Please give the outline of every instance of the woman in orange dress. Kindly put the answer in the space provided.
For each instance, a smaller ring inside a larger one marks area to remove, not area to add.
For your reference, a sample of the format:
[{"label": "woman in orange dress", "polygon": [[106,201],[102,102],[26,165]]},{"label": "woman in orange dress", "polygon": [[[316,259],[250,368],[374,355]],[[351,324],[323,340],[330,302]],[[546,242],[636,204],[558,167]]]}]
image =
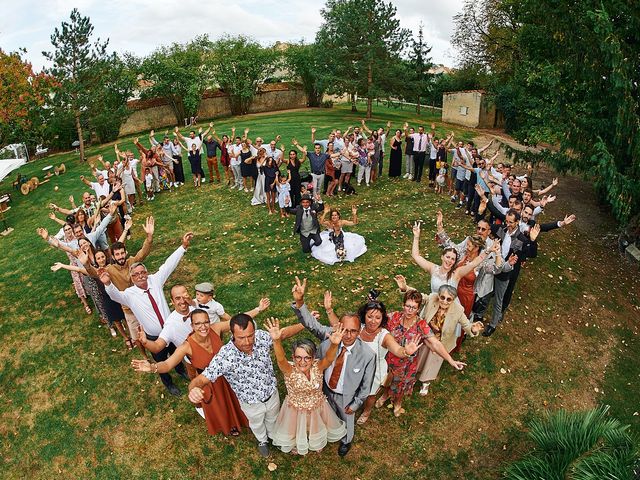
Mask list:
[{"label": "woman in orange dress", "polygon": [[[131,365],[137,372],[158,373],[170,372],[186,355],[199,374],[206,368],[223,345],[220,335],[224,332],[229,330],[229,322],[216,322],[211,326],[208,313],[201,309],[196,309],[190,313],[193,332],[188,338],[186,342],[179,346],[167,360],[153,364],[146,360],[132,360]],[[238,435],[243,427],[248,427],[248,422],[242,411],[236,396],[225,379],[221,376],[213,383],[207,385],[204,389],[204,400],[200,405],[203,410],[209,433],[214,434],[221,432],[225,435]]]}]

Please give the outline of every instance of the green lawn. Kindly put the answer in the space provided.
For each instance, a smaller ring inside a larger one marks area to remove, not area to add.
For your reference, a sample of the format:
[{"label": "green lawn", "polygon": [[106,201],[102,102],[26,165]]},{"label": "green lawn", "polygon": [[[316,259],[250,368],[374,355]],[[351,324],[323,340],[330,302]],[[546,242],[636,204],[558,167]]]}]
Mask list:
[{"label": "green lawn", "polygon": [[[427,399],[415,395],[407,404],[407,415],[398,420],[387,411],[376,411],[365,428],[357,428],[355,446],[345,459],[339,459],[333,444],[322,453],[300,458],[275,452],[272,460],[278,467],[274,473],[258,455],[250,432],[236,439],[208,435],[204,424],[186,399],[167,396],[155,376],[133,373],[128,364],[135,355],[83,311],[65,272],[50,272],[50,264],[67,259],[34,235],[38,225],[58,231],[47,217],[49,201],[65,206],[70,193],[79,201],[83,187],[78,177],[89,170],[71,153],[35,161],[19,170],[30,178],[47,165],[65,163],[68,171],[25,197],[15,192],[7,220],[16,230],[0,242],[0,300],[1,310],[0,425],[3,478],[214,478],[393,478],[476,479],[499,478],[505,464],[527,452],[526,422],[548,408],[587,408],[602,402],[611,403],[614,414],[640,434],[637,397],[638,365],[638,282],[627,266],[598,240],[608,220],[596,231],[578,221],[568,229],[542,235],[539,258],[526,264],[507,320],[492,338],[466,341],[459,357],[470,366],[460,375],[445,366]],[[302,254],[291,221],[267,215],[265,207],[250,207],[250,195],[205,183],[198,192],[188,184],[173,193],[163,193],[136,212],[130,252],[141,246],[143,218],[152,213],[156,218],[156,232],[148,266],[154,271],[179,244],[179,237],[188,229],[196,232],[192,247],[167,284],[211,281],[216,287],[217,298],[231,313],[253,307],[266,294],[273,300],[269,313],[291,324],[290,292],[294,274],[309,279],[308,303],[320,307],[323,289],[331,288],[339,311],[355,309],[372,286],[382,290],[384,301],[394,309],[401,303],[391,277],[402,272],[415,286],[427,286],[429,278],[410,261],[411,223],[418,218],[426,222],[422,246],[433,260],[439,256],[433,237],[436,209],[443,208],[447,230],[457,239],[471,231],[471,223],[443,197],[407,181],[385,179],[353,197],[329,201],[347,214],[356,202],[361,223],[352,229],[366,237],[369,251],[351,265],[327,267]],[[291,136],[310,146],[309,127],[318,126],[320,139],[333,127],[345,129],[362,118],[341,105],[335,109],[287,112],[216,120],[217,134],[250,127],[250,137],[281,135],[288,145]],[[565,213],[564,204],[583,204],[585,212],[597,212],[589,188],[576,178],[562,178],[558,201],[548,210],[546,222]],[[420,121],[412,112],[378,107],[369,126],[438,121],[425,115]],[[91,147],[87,151],[113,159],[112,145]],[[587,197],[577,197],[563,186],[583,187]],[[472,138],[476,133],[454,128],[457,137]],[[120,149],[133,148],[131,138],[121,140]],[[10,190],[8,178],[0,190]],[[176,382],[184,391],[187,385],[180,379]]]}]

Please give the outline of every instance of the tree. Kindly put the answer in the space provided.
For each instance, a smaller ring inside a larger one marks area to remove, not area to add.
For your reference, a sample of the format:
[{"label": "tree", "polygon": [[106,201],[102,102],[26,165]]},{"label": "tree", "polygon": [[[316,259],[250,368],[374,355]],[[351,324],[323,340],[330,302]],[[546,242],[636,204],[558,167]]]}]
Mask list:
[{"label": "tree", "polygon": [[409,93],[416,102],[416,112],[420,116],[420,109],[421,99],[427,92],[431,83],[430,75],[428,72],[432,65],[429,55],[431,49],[424,40],[423,33],[423,26],[420,22],[417,40],[414,38],[412,41],[412,47],[409,54],[409,75],[407,82]]},{"label": "tree", "polygon": [[325,89],[323,74],[324,63],[323,62],[323,56],[315,44],[306,44],[302,43],[289,46],[285,53],[285,61],[294,78],[301,81],[308,99],[308,107],[320,107]]},{"label": "tree", "polygon": [[[462,56],[479,59],[492,74],[488,87],[495,95],[497,105],[503,110],[509,131],[517,138],[533,144],[550,143],[557,148],[545,150],[540,155],[516,154],[522,159],[549,162],[562,172],[570,171],[582,173],[593,179],[596,191],[621,223],[625,223],[640,207],[640,58],[637,47],[640,42],[640,19],[637,4],[618,0],[607,2],[588,0],[577,2],[558,2],[551,0],[484,0],[475,11],[470,0],[464,10],[476,12],[466,21],[460,22],[454,38],[457,44],[469,50]],[[461,42],[465,34],[469,43]]]},{"label": "tree", "polygon": [[[400,27],[399,21],[396,17],[396,9],[391,2],[387,3],[374,0],[328,0],[321,12],[324,21],[315,39],[321,52],[329,52],[325,56],[329,63],[324,71],[328,85],[331,85],[331,90],[339,94],[360,95],[367,98],[367,119],[372,116],[372,102],[374,98],[403,91],[403,69],[401,55],[410,37],[410,32]],[[354,102],[351,109],[355,108]]]},{"label": "tree", "polygon": [[535,445],[535,449],[523,459],[516,462],[507,468],[505,477],[510,480],[530,480],[534,479],[561,480],[578,480],[627,479],[631,480],[635,477],[633,470],[640,452],[629,432],[628,428],[615,419],[607,418],[608,405],[588,411],[571,413],[561,410],[553,414],[547,414],[544,419],[532,422],[529,435]]},{"label": "tree", "polygon": [[212,70],[207,62],[213,45],[205,34],[197,37],[185,44],[174,43],[168,47],[160,47],[143,60],[140,68],[143,80],[150,84],[142,91],[142,98],[150,98],[161,97],[167,99],[179,124],[186,118],[196,115],[205,90],[213,85]]},{"label": "tree", "polygon": [[260,44],[245,36],[225,36],[213,43],[212,53],[209,60],[215,81],[219,84],[220,88],[229,95],[230,107],[233,115],[242,115],[247,113],[253,99],[258,92],[258,87],[277,70],[279,65],[278,61],[280,54],[272,48],[263,48]]},{"label": "tree", "polygon": [[122,58],[114,53],[101,64],[95,66],[101,70],[101,81],[88,107],[88,116],[90,128],[96,135],[99,142],[103,143],[114,140],[118,137],[120,128],[129,113],[127,102],[132,96],[137,84],[137,60],[130,55],[126,55]]},{"label": "tree", "polygon": [[61,103],[73,113],[74,120],[79,143],[80,160],[84,162],[84,137],[82,123],[82,117],[86,112],[101,81],[101,69],[95,67],[107,58],[106,52],[108,41],[102,43],[99,38],[94,43],[90,41],[94,28],[90,21],[89,17],[82,17],[79,11],[74,8],[71,13],[69,22],[62,22],[61,29],[56,28],[51,37],[51,42],[54,48],[53,52],[43,52],[44,57],[53,62],[53,66],[49,69],[49,73],[56,78],[58,84],[55,93]]},{"label": "tree", "polygon": [[53,79],[44,73],[35,74],[30,63],[23,60],[19,52],[6,53],[0,48],[0,145],[16,142],[24,142],[30,149],[42,141],[44,123],[43,108],[48,99],[48,95],[53,85]]}]

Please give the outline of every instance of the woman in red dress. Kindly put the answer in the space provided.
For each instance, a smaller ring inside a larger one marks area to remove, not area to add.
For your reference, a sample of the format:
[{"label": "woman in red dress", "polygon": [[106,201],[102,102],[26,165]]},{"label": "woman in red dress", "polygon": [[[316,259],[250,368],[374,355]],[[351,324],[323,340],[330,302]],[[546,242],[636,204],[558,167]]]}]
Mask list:
[{"label": "woman in red dress", "polygon": [[[229,330],[229,322],[218,322],[211,325],[208,313],[201,309],[197,309],[190,313],[193,332],[187,339],[167,360],[152,364],[146,360],[132,360],[131,365],[137,372],[158,373],[165,373],[170,371],[181,362],[185,356],[189,357],[192,366],[200,373],[204,370],[223,345],[220,335],[224,332]],[[221,432],[226,435],[238,435],[242,427],[248,427],[248,422],[232,389],[224,378],[220,377],[212,384],[208,384],[204,389],[204,400],[200,405],[203,409],[208,430],[211,435]]]},{"label": "woman in red dress", "polygon": [[[399,345],[404,346],[409,343],[419,343],[423,341],[428,344],[430,348],[458,370],[462,370],[465,364],[453,360],[442,343],[435,337],[425,320],[418,316],[423,299],[421,294],[415,290],[410,290],[404,295],[403,310],[391,313],[386,327]],[[378,408],[384,405],[388,398],[392,398],[394,414],[398,418],[404,411],[402,404],[403,398],[411,394],[416,381],[416,376],[418,365],[418,356],[414,354],[409,356],[398,357],[390,351],[387,355],[387,361],[389,368],[390,383],[383,394],[375,404]]]}]

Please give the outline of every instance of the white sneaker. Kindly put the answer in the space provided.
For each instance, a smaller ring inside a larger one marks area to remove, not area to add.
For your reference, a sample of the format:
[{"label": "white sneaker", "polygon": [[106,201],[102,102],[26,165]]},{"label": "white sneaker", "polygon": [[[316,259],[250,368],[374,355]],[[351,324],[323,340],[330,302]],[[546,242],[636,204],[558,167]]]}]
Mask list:
[{"label": "white sneaker", "polygon": [[244,190],[244,192],[250,193],[250,190],[249,189],[245,187]]},{"label": "white sneaker", "polygon": [[368,183],[366,183],[366,186],[368,187],[371,185]]},{"label": "white sneaker", "polygon": [[109,327],[110,332],[112,336],[112,337],[116,337],[117,335],[116,331],[113,327]]},{"label": "white sneaker", "polygon": [[409,180],[413,180],[414,176],[413,178],[413,175],[409,174],[408,179]]},{"label": "white sneaker", "polygon": [[419,395],[423,396],[427,396],[428,394],[430,383],[430,382],[428,383],[423,383],[422,387],[419,393]]},{"label": "white sneaker", "polygon": [[403,175],[403,178],[406,179],[408,178],[410,174],[409,173],[405,173],[407,174]]},{"label": "white sneaker", "polygon": [[206,183],[206,179],[205,178],[201,178],[201,183]]},{"label": "white sneaker", "polygon": [[361,186],[361,182],[357,182],[359,183],[356,185]]}]

